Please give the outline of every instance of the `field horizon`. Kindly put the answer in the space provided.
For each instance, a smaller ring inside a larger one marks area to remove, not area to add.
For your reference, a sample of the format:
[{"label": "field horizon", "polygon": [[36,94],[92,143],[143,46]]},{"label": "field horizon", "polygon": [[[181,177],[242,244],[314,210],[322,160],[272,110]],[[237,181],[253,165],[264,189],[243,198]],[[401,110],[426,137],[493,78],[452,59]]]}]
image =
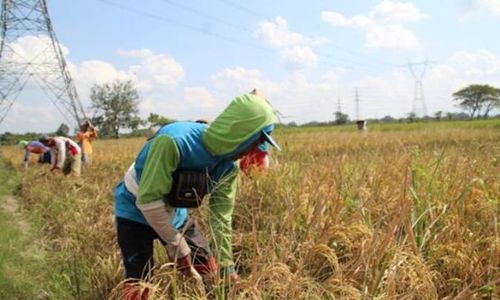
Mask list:
[{"label": "field horizon", "polygon": [[[271,167],[268,171],[240,177],[233,224],[233,249],[238,271],[242,279],[238,291],[217,287],[208,290],[205,296],[175,274],[161,246],[157,244],[157,268],[152,281],[139,283],[152,289],[151,299],[194,299],[206,297],[220,299],[498,299],[500,295],[500,237],[499,233],[500,187],[500,120],[468,122],[436,122],[409,124],[369,125],[369,132],[359,133],[352,127],[279,128],[274,134],[284,151],[271,153]],[[26,170],[21,169],[22,152],[17,146],[0,147],[0,156],[16,185],[11,191],[17,198],[22,214],[31,225],[33,241],[43,254],[36,265],[42,275],[32,278],[44,281],[28,284],[40,299],[119,299],[123,275],[120,255],[115,236],[112,189],[121,179],[144,142],[145,137],[114,140],[97,140],[94,144],[93,165],[84,169],[81,178],[53,176],[47,166],[34,163]],[[191,211],[208,238],[210,230],[206,222],[207,206]]]}]

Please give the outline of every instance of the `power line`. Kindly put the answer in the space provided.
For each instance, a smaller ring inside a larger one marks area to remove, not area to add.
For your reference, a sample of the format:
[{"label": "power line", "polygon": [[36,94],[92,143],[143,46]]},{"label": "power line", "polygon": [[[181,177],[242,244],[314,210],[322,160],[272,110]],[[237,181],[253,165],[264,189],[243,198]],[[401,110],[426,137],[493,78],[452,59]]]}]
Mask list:
[{"label": "power line", "polygon": [[[97,0],[99,1],[118,8],[146,17],[171,24],[178,27],[194,32],[209,36],[244,47],[251,48],[264,52],[275,54],[275,51],[268,48],[261,47],[255,44],[243,42],[237,39],[220,34],[212,32],[205,31],[191,25],[179,22],[169,18],[138,9],[110,0]],[[316,51],[315,52],[324,56],[323,61],[330,66],[338,67],[342,67],[346,69],[356,69],[364,71],[378,71],[378,69],[355,61],[337,58],[331,55]],[[200,15],[208,18],[221,20],[215,17],[202,13],[195,9],[190,8],[184,5],[174,4],[175,2],[168,0],[162,0],[185,10],[188,10],[194,13],[195,12]],[[247,28],[236,26],[235,28],[247,33],[251,30]],[[218,22],[232,27],[231,23],[225,22]],[[335,63],[334,61],[338,61],[340,63]]]},{"label": "power line", "polygon": [[259,46],[241,41],[224,35],[202,30],[199,28],[183,23],[161,16],[142,10],[118,3],[114,1],[106,0],[97,0],[99,1],[118,8],[132,12],[136,14],[140,15],[160,21],[169,23],[175,26],[191,31],[214,37],[221,40],[232,43],[242,46],[249,47],[261,51],[268,51],[270,50]]},{"label": "power line", "polygon": [[228,26],[228,27],[237,29],[244,32],[252,32],[252,30],[248,28],[232,23],[226,21],[220,18],[213,16],[207,14],[197,9],[169,0],[160,0],[167,3],[173,6],[178,8],[192,13],[212,20],[221,24]]},{"label": "power line", "polygon": [[239,4],[229,0],[219,0],[231,6],[236,9],[258,18],[267,19],[267,17],[253,10],[247,8]]}]

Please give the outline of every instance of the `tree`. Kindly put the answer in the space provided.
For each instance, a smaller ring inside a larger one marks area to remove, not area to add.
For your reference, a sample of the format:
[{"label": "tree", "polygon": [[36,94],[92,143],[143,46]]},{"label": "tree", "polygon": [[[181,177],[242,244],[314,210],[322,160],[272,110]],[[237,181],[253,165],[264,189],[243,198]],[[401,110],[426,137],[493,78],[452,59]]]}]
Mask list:
[{"label": "tree", "polygon": [[150,126],[161,126],[174,122],[175,120],[154,113],[150,113],[146,121],[150,123]]},{"label": "tree", "polygon": [[94,124],[100,128],[101,135],[108,135],[119,139],[119,129],[124,128],[134,129],[138,127],[142,122],[138,116],[138,105],[139,95],[137,91],[130,80],[126,81],[121,81],[117,80],[110,84],[108,83],[101,85],[94,85],[91,89],[91,94],[90,96],[92,103],[91,107],[94,111],[95,116],[92,120]]},{"label": "tree", "polygon": [[386,123],[392,122],[396,121],[395,120],[392,116],[388,115],[384,116],[381,120],[383,122],[388,122]]},{"label": "tree", "polygon": [[411,112],[407,114],[407,122],[412,123],[417,121],[417,114],[413,112]]},{"label": "tree", "polygon": [[441,111],[436,111],[434,114],[435,119],[438,121],[440,121],[442,118],[443,112]]},{"label": "tree", "polygon": [[61,124],[58,128],[55,133],[58,136],[62,136],[67,137],[69,134],[70,129],[69,126],[64,123],[61,123]]},{"label": "tree", "polygon": [[348,115],[343,113],[339,111],[338,111],[334,113],[335,117],[335,124],[340,125],[345,124],[349,122],[349,117]]},{"label": "tree", "polygon": [[487,85],[469,85],[469,86],[458,91],[453,94],[454,100],[458,102],[460,107],[469,112],[471,120],[477,114],[478,119],[481,117],[481,113],[483,110],[483,117],[487,118],[490,111],[494,108],[500,106],[500,90],[494,87]]}]

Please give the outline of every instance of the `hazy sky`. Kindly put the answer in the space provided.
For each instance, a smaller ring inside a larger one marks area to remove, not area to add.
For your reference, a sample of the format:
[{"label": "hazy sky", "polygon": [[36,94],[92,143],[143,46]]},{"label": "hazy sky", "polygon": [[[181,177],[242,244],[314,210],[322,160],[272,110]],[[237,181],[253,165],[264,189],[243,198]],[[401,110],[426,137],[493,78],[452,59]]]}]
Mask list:
[{"label": "hazy sky", "polygon": [[[360,117],[404,116],[412,110],[415,81],[407,66],[409,62],[429,61],[423,80],[427,110],[430,115],[439,110],[456,111],[451,94],[471,83],[488,84],[500,87],[500,40],[497,32],[500,27],[500,0],[342,1],[311,0],[307,1],[276,0],[272,1],[203,0],[121,0],[47,0],[54,29],[64,52],[84,107],[90,107],[89,92],[91,85],[131,78],[141,95],[140,113],[144,117],[152,112],[178,119],[214,118],[233,98],[254,88],[260,88],[272,104],[284,117],[283,122],[327,121],[332,119],[340,98],[341,110],[356,119],[355,89],[358,88]],[[0,127],[0,132],[54,131],[65,119],[41,92],[30,86],[19,97]],[[38,53],[46,40],[45,36],[23,37],[16,46],[27,53]],[[423,65],[414,66],[415,75],[421,75]],[[417,110],[423,112],[423,106],[418,102]]]}]

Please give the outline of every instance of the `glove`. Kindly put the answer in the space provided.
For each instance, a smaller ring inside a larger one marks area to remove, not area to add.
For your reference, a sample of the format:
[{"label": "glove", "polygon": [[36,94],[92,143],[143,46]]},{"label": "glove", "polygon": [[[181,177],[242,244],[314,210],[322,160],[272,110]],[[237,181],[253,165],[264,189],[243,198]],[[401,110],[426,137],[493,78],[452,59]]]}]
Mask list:
[{"label": "glove", "polygon": [[217,273],[217,272],[219,269],[217,261],[215,257],[212,256],[208,258],[205,263],[194,265],[194,268],[202,275],[212,273]]},{"label": "glove", "polygon": [[221,276],[224,278],[229,279],[230,283],[233,284],[237,284],[239,281],[239,277],[236,271],[234,266],[228,266],[230,267],[225,267],[221,268]]},{"label": "glove", "polygon": [[202,277],[204,282],[209,285],[214,285],[218,282],[219,278],[219,272],[218,274],[219,269],[217,261],[215,257],[212,256],[207,259],[205,263],[198,264],[194,265],[194,267]]},{"label": "glove", "polygon": [[191,255],[189,254],[185,256],[177,259],[176,263],[179,271],[186,276],[195,278],[196,280],[201,282],[202,281],[202,277],[201,276],[195,268],[193,267]]},{"label": "glove", "polygon": [[139,285],[131,283],[125,283],[125,284],[122,291],[122,298],[120,299],[127,300],[147,300],[149,297],[149,288],[141,288]]}]

